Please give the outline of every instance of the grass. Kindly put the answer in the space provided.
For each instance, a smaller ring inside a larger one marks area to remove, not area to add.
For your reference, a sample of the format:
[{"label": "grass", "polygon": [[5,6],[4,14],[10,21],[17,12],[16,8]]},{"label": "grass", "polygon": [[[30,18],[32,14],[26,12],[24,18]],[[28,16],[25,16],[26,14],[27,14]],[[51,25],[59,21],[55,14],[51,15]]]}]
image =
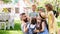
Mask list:
[{"label": "grass", "polygon": [[22,34],[22,31],[20,31],[14,30],[16,31],[12,30],[0,30],[0,34]]},{"label": "grass", "polygon": [[[58,24],[59,29],[60,27],[60,21],[58,23],[57,21]],[[60,20],[60,16],[56,19],[59,20]]]},{"label": "grass", "polygon": [[22,34],[21,27],[20,20],[14,20],[15,25],[13,30],[12,28],[9,30],[0,30],[0,34]]},{"label": "grass", "polygon": [[60,29],[60,22],[58,22],[58,26]]}]

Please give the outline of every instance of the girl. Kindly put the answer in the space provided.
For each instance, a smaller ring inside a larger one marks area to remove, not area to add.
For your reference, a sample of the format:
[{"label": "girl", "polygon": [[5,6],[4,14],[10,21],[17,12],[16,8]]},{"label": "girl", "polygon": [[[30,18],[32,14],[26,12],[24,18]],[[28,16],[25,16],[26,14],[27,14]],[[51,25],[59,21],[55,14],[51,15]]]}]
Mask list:
[{"label": "girl", "polygon": [[41,20],[45,20],[46,22],[46,26],[48,30],[48,26],[46,18],[47,18],[47,17],[45,13],[45,9],[41,7],[39,10],[39,16]]},{"label": "girl", "polygon": [[[39,15],[37,19],[37,25],[36,24],[37,34],[50,34],[48,33],[48,25],[46,21],[46,15],[44,14],[44,11],[45,11],[44,8],[41,8],[39,9]],[[37,26],[37,25],[39,25]],[[40,26],[38,27],[38,26]]]},{"label": "girl", "polygon": [[53,13],[53,8],[51,4],[46,4],[45,6],[48,12],[47,11],[48,16],[47,14],[48,18],[48,22],[49,28],[49,34],[56,34],[56,30],[57,26],[56,28],[57,25],[55,17]]},{"label": "girl", "polygon": [[41,20],[39,16],[37,19],[37,21],[36,30],[37,34],[49,34],[48,31],[47,27],[46,26],[46,21],[45,20]]}]

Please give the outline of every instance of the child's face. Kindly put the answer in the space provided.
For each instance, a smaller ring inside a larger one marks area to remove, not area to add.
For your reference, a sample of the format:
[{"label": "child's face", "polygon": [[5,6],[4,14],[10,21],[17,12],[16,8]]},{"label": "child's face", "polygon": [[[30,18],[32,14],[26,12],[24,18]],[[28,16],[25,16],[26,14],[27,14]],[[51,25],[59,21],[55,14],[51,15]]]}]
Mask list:
[{"label": "child's face", "polygon": [[39,13],[44,11],[40,10],[39,9]]},{"label": "child's face", "polygon": [[38,16],[37,21],[39,24],[41,21],[41,20]]},{"label": "child's face", "polygon": [[35,11],[36,10],[36,6],[34,6],[36,5],[32,6],[32,10]]}]

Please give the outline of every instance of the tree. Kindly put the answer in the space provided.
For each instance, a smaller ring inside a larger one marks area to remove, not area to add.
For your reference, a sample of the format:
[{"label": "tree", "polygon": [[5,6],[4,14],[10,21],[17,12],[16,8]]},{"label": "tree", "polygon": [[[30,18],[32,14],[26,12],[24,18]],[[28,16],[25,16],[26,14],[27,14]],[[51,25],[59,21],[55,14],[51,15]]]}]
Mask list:
[{"label": "tree", "polygon": [[9,3],[13,1],[10,0],[1,0],[5,3]]}]

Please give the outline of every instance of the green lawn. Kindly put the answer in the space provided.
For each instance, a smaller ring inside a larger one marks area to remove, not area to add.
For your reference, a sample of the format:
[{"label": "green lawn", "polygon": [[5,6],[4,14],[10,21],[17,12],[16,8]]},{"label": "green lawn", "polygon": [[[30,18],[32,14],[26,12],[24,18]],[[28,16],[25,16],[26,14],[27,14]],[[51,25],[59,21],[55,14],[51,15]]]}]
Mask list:
[{"label": "green lawn", "polygon": [[22,34],[20,22],[20,20],[16,20],[14,21],[15,25],[13,30],[12,28],[9,30],[0,30],[0,34]]},{"label": "green lawn", "polygon": [[[60,27],[60,21],[58,23],[57,21],[58,24],[59,29]],[[60,20],[60,16],[56,19]]]},{"label": "green lawn", "polygon": [[0,30],[0,34],[22,34],[22,31],[14,30]]}]

